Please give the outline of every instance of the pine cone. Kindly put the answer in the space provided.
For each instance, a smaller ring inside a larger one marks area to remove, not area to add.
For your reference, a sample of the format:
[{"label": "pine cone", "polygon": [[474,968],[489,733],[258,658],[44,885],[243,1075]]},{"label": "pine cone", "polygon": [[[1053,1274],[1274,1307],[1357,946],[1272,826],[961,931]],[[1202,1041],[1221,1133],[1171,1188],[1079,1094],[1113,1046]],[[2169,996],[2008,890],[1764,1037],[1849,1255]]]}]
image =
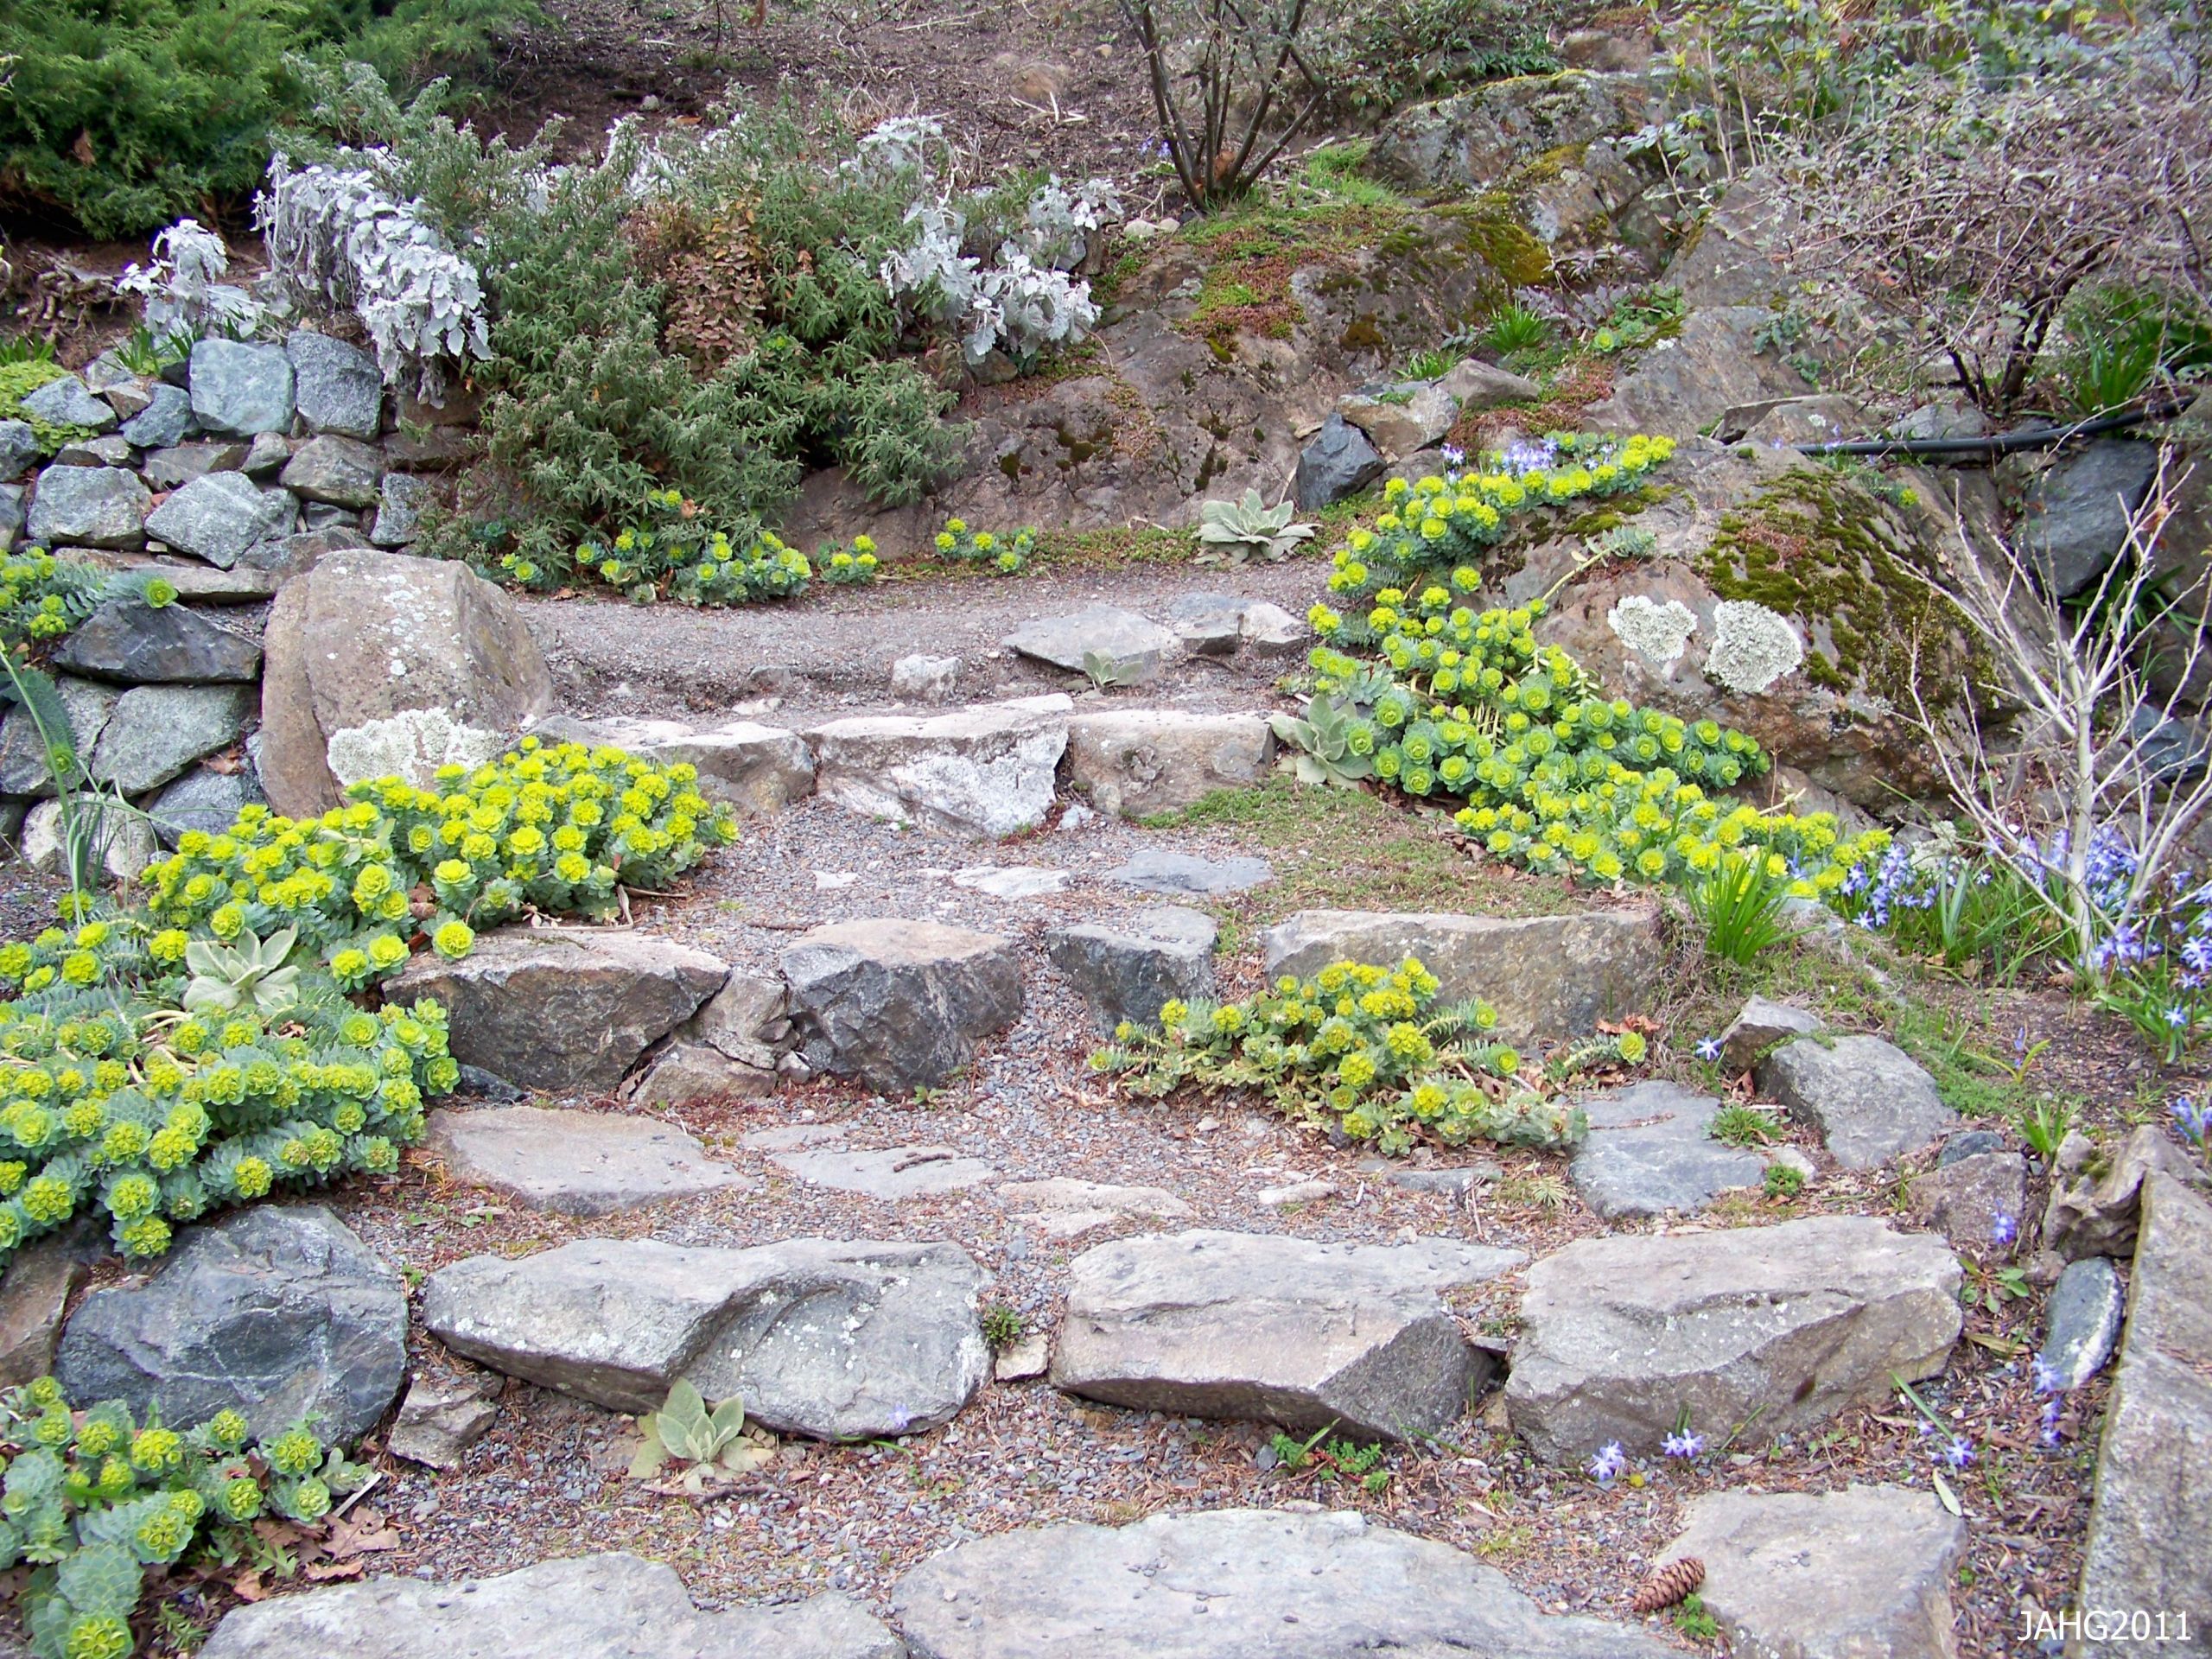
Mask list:
[{"label": "pine cone", "polygon": [[1641,1617],[1676,1605],[1699,1588],[1704,1580],[1705,1569],[1700,1559],[1694,1557],[1684,1557],[1670,1562],[1655,1570],[1638,1589],[1632,1601],[1632,1611]]}]

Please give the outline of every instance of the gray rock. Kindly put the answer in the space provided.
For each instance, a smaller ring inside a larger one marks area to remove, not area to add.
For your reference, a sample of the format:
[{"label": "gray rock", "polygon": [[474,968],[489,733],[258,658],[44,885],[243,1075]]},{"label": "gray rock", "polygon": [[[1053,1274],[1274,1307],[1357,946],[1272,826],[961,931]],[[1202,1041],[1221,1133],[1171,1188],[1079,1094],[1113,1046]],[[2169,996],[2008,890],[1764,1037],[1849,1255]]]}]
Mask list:
[{"label": "gray rock", "polygon": [[2129,518],[2145,498],[2160,464],[2158,443],[2113,437],[2098,439],[2063,454],[2040,476],[2031,493],[2014,537],[2025,560],[2058,598],[2073,597],[2091,587],[2126,545]]},{"label": "gray rock", "polygon": [[385,988],[387,995],[406,1002],[427,995],[448,1010],[450,1052],[456,1059],[531,1088],[580,1095],[610,1091],[645,1050],[691,1015],[723,982],[728,969],[717,957],[671,941],[610,931],[504,928],[480,936],[471,955],[455,963],[425,952]]},{"label": "gray rock", "polygon": [[106,601],[64,639],[51,660],[57,668],[128,683],[225,683],[253,681],[260,672],[263,651],[251,637],[209,620],[200,613],[176,604],[155,608],[133,597]]},{"label": "gray rock", "polygon": [[1706,1567],[1700,1597],[1737,1653],[1797,1659],[1955,1659],[1950,1586],[1967,1543],[1966,1526],[1929,1491],[1853,1484],[1840,1491],[1758,1493],[1725,1491],[1700,1496],[1688,1505],[1684,1530],[1656,1559],[1698,1558]]},{"label": "gray rock", "polygon": [[183,389],[156,381],[149,386],[147,404],[122,423],[121,436],[140,449],[165,449],[181,443],[191,429],[192,414],[189,396]]},{"label": "gray rock", "polygon": [[1723,1063],[1731,1075],[1750,1071],[1765,1051],[1792,1039],[1823,1030],[1825,1026],[1819,1016],[1806,1010],[1771,1001],[1762,996],[1752,995],[1722,1035]]},{"label": "gray rock", "polygon": [[1382,474],[1389,464],[1364,432],[1344,419],[1342,415],[1332,410],[1319,429],[1299,454],[1294,490],[1297,505],[1301,511],[1317,510],[1353,494]]},{"label": "gray rock", "polygon": [[210,338],[194,342],[189,357],[188,387],[194,416],[209,430],[245,435],[280,434],[289,428],[295,413],[295,373],[290,361],[282,347]]},{"label": "gray rock", "polygon": [[210,1659],[714,1659],[772,1654],[781,1659],[904,1659],[905,1646],[855,1603],[832,1592],[796,1604],[709,1612],[696,1611],[672,1567],[626,1554],[606,1554],[547,1562],[487,1579],[440,1584],[409,1578],[381,1577],[289,1594],[231,1610],[200,1652]]},{"label": "gray rock", "polygon": [[984,1039],[1014,1022],[1023,1005],[1020,975],[1010,940],[928,921],[889,918],[830,924],[807,932],[782,952],[779,963],[791,986],[793,1023],[801,1032],[826,1044],[830,1070],[858,1076],[873,1089],[899,1091],[940,1084],[972,1058]]},{"label": "gray rock", "polygon": [[1756,1412],[1761,1436],[1786,1433],[1891,1395],[1892,1372],[1910,1382],[1941,1371],[1960,1332],[1961,1264],[1948,1247],[1927,1235],[1901,1235],[1866,1217],[1831,1217],[1721,1231],[1661,1236],[1618,1236],[1580,1240],[1529,1268],[1506,1401],[1510,1424],[1547,1462],[1576,1465],[1612,1440],[1633,1451],[1655,1452],[1685,1410],[1694,1429],[1726,1434]]},{"label": "gray rock", "polygon": [[921,1432],[951,1420],[987,1377],[989,1360],[975,1309],[986,1277],[967,1254],[948,1243],[847,1243],[802,1238],[747,1249],[682,1249],[655,1241],[586,1239],[520,1259],[479,1255],[433,1274],[423,1295],[423,1321],[447,1347],[497,1370],[618,1411],[657,1408],[677,1378],[688,1377],[710,1402],[741,1396],[749,1419],[776,1432],[837,1440]]},{"label": "gray rock", "polygon": [[2150,1173],[2159,1170],[2185,1182],[2195,1178],[2190,1160],[2156,1125],[2135,1128],[2115,1153],[2105,1154],[2085,1140],[2071,1136],[2058,1154],[2058,1170],[2042,1222],[2041,1243],[2069,1261],[2093,1255],[2125,1256],[2136,1247],[2140,1192]]},{"label": "gray rock", "polygon": [[2014,1152],[2004,1150],[1941,1162],[1935,1170],[1911,1181],[1908,1211],[1916,1224],[1943,1235],[1955,1245],[1990,1249],[2010,1245],[2022,1236],[2027,1176],[2025,1161]]},{"label": "gray rock", "polygon": [[429,500],[429,487],[424,480],[410,474],[388,472],[382,476],[377,514],[367,535],[372,544],[393,549],[412,543],[419,533],[423,512]]},{"label": "gray rock", "polygon": [[1423,1166],[1401,1159],[1371,1158],[1363,1160],[1358,1166],[1360,1173],[1382,1179],[1405,1191],[1463,1198],[1478,1187],[1501,1179],[1503,1167],[1491,1162],[1452,1166]]},{"label": "gray rock", "polygon": [[916,653],[904,656],[893,662],[890,677],[890,691],[894,699],[934,703],[947,701],[954,695],[962,664],[958,658]]},{"label": "gray rock", "polygon": [[1216,896],[1249,889],[1274,879],[1272,868],[1264,858],[1238,855],[1214,861],[1166,850],[1147,849],[1107,874],[1107,879],[1139,890],[1182,896]]},{"label": "gray rock", "polygon": [[118,423],[114,409],[92,393],[76,375],[65,375],[39,387],[20,398],[20,406],[26,416],[58,425],[86,428],[96,433],[110,431]]},{"label": "gray rock", "polygon": [[1866,1169],[1926,1147],[1959,1127],[1956,1115],[1942,1102],[1929,1075],[1901,1050],[1880,1038],[1851,1033],[1831,1039],[1799,1039],[1770,1052],[1754,1074],[1760,1089],[1821,1134],[1828,1150],[1846,1169]]},{"label": "gray rock", "polygon": [[485,1434],[497,1417],[496,1408],[474,1388],[465,1383],[433,1382],[419,1375],[412,1380],[386,1438],[386,1449],[393,1457],[444,1471],[459,1466],[465,1450]]},{"label": "gray rock", "polygon": [[94,781],[116,786],[133,798],[175,779],[200,758],[231,746],[240,736],[253,702],[250,687],[236,684],[137,686],[122,694],[90,757],[89,772]]},{"label": "gray rock", "polygon": [[1135,818],[1183,809],[1218,790],[1257,787],[1270,775],[1275,744],[1268,721],[1259,715],[1209,715],[1168,709],[1104,712],[1076,715],[1068,721],[1067,771],[1071,786],[1103,812]]},{"label": "gray rock", "polygon": [[596,1217],[741,1184],[737,1170],[708,1158],[696,1138],[658,1119],[615,1114],[510,1106],[465,1110],[442,1109],[430,1114],[425,1143],[454,1181],[497,1192],[528,1207],[566,1215]]},{"label": "gray rock", "polygon": [[[40,798],[51,798],[56,791],[51,769],[35,721],[25,708],[12,707],[0,724],[0,793]],[[55,682],[70,729],[65,734],[79,757],[91,756],[118,703],[119,694],[111,688],[64,676]]]},{"label": "gray rock", "polygon": [[2126,1294],[2112,1259],[2093,1255],[2070,1262],[2061,1272],[2045,1305],[2046,1336],[2038,1355],[2052,1387],[2069,1390],[2082,1386],[2103,1369],[2120,1333]]},{"label": "gray rock", "polygon": [[1758,346],[1763,330],[1770,327],[1774,314],[1764,305],[1730,305],[1692,309],[1681,321],[1679,334],[1662,349],[1645,353],[1617,384],[1613,395],[1588,411],[1592,429],[1662,434],[1688,440],[1733,406],[1789,397],[1806,391],[1802,376]]},{"label": "gray rock", "polygon": [[1166,625],[1186,651],[1203,656],[1231,656],[1242,643],[1243,619],[1252,601],[1236,595],[1213,594],[1185,594],[1171,601],[1161,612]]},{"label": "gray rock", "polygon": [[136,374],[122,360],[116,350],[111,348],[97,355],[86,367],[82,376],[89,391],[105,396],[111,391],[143,384]]},{"label": "gray rock", "polygon": [[27,529],[29,541],[48,548],[67,544],[129,550],[143,544],[145,520],[152,500],[137,475],[118,467],[48,467],[33,486]]},{"label": "gray rock", "polygon": [[[1869,425],[1865,410],[1854,400],[1836,393],[1778,399],[1748,423],[1742,435],[1744,442],[1766,448],[1800,448],[1866,437]],[[1728,428],[1728,416],[1723,416],[1723,430]]]},{"label": "gray rock", "polygon": [[103,1233],[81,1222],[69,1230],[40,1239],[15,1252],[0,1282],[0,1388],[20,1388],[52,1373],[68,1300],[89,1274],[92,1265],[107,1253],[107,1242]]},{"label": "gray rock", "polygon": [[613,746],[660,767],[686,762],[698,770],[700,791],[710,799],[728,802],[750,813],[768,815],[814,791],[815,760],[806,743],[791,730],[741,720],[699,729],[676,721],[614,718],[585,720],[563,715],[538,723],[535,734],[550,741],[578,741],[591,746]]},{"label": "gray rock", "polygon": [[[156,842],[153,832],[139,817],[107,814],[98,798],[86,794],[79,798],[79,809],[93,821],[92,842],[100,848],[99,868],[113,884],[133,882],[156,855]],[[20,850],[25,863],[41,873],[56,875],[67,874],[67,855],[60,802],[48,799],[33,805],[22,821]]]},{"label": "gray rock", "polygon": [[1458,402],[1440,386],[1426,384],[1394,387],[1381,394],[1353,393],[1338,399],[1338,412],[1346,421],[1363,431],[1378,453],[1395,462],[1433,445],[1450,431],[1459,416]]},{"label": "gray rock", "polygon": [[157,837],[164,847],[174,849],[181,835],[192,830],[215,836],[229,830],[245,805],[258,803],[262,797],[248,767],[227,772],[205,768],[193,770],[163,789],[146,808]]},{"label": "gray rock", "polygon": [[1374,162],[1383,175],[1417,191],[1446,186],[1456,193],[1496,188],[1518,164],[1551,151],[1580,151],[1609,133],[1634,130],[1653,114],[1655,94],[1645,75],[1568,73],[1492,80],[1452,97],[1408,105],[1395,111],[1378,135]]},{"label": "gray rock", "polygon": [[1541,388],[1528,378],[1471,357],[1464,359],[1437,382],[1439,388],[1453,397],[1463,410],[1485,410],[1516,404],[1534,402],[1541,395]]},{"label": "gray rock", "polygon": [[383,386],[375,359],[349,344],[302,329],[291,334],[284,349],[293,368],[298,414],[312,432],[336,434],[365,440],[377,437],[381,421]]},{"label": "gray rock", "polygon": [[1056,768],[1066,747],[1069,698],[1053,696],[988,704],[927,718],[898,715],[861,716],[835,721],[804,733],[815,754],[817,792],[849,810],[939,833],[1001,839],[1039,826],[1053,804]]},{"label": "gray rock", "polygon": [[951,874],[951,885],[1010,901],[1036,898],[1064,891],[1071,878],[1069,871],[1044,866],[982,864],[965,868]]},{"label": "gray rock", "polygon": [[128,467],[132,458],[132,449],[129,442],[117,433],[64,443],[52,459],[54,466]]},{"label": "gray rock", "polygon": [[765,1066],[742,1062],[709,1044],[679,1039],[668,1043],[625,1087],[624,1097],[640,1108],[677,1106],[719,1097],[757,1097],[772,1094],[778,1084],[772,1053]]},{"label": "gray rock", "polygon": [[1970,1128],[1953,1135],[1945,1141],[1937,1160],[1937,1167],[1942,1168],[1964,1160],[2006,1149],[2006,1141],[2000,1132]]},{"label": "gray rock", "polygon": [[1764,1178],[1765,1161],[1754,1152],[1713,1141],[1707,1131],[1722,1103],[1665,1081],[1649,1080],[1579,1101],[1589,1116],[1590,1132],[1569,1166],[1569,1178],[1591,1209],[1606,1220],[1700,1211],[1724,1191],[1758,1185]]},{"label": "gray rock", "polygon": [[1101,1031],[1110,1034],[1122,1021],[1156,1027],[1162,1005],[1172,999],[1211,998],[1217,987],[1211,960],[1218,930],[1213,919],[1199,912],[1176,906],[1147,907],[1115,923],[1072,925],[1052,928],[1046,934],[1046,954],[1053,967],[1072,982]]},{"label": "gray rock", "polygon": [[724,984],[681,1030],[684,1036],[699,1039],[740,1062],[772,1069],[779,1048],[785,1043],[791,1031],[789,988],[780,976],[734,969]]},{"label": "gray rock", "polygon": [[176,444],[144,457],[141,469],[149,485],[155,489],[173,489],[210,473],[238,470],[246,457],[247,447],[236,440],[216,440]]},{"label": "gray rock", "polygon": [[367,547],[365,538],[343,526],[327,526],[318,530],[305,531],[251,548],[242,558],[238,569],[261,573],[268,578],[272,592],[292,577],[308,573],[327,555]]},{"label": "gray rock", "polygon": [[[2212,1461],[2204,1452],[2212,1444],[2212,1314],[2203,1288],[2212,1279],[2212,1204],[2168,1173],[2152,1170],[2142,1182],[2140,1236],[2134,1258],[2126,1328],[2100,1450],[2077,1605],[2086,1609],[2193,1611],[2200,1620],[2212,1604]],[[2124,1626],[2080,1649],[2089,1659],[2113,1659],[2145,1650]]]},{"label": "gray rock", "polygon": [[1097,603],[1074,613],[1027,621],[1004,639],[1003,645],[1023,655],[1071,671],[1085,672],[1093,658],[1098,658],[1126,684],[1154,679],[1165,664],[1179,653],[1179,643],[1174,632],[1132,611]]},{"label": "gray rock", "polygon": [[1648,906],[1633,906],[1557,917],[1510,918],[1441,913],[1401,913],[1327,910],[1299,912],[1261,934],[1267,977],[1310,976],[1336,961],[1353,961],[1395,967],[1405,956],[1416,956],[1439,980],[1441,1004],[1479,996],[1497,1008],[1499,1032],[1519,1038],[1587,1034],[1598,1022],[1649,1007],[1659,988],[1663,960],[1657,911]]},{"label": "gray rock", "polygon": [[1492,1281],[1524,1261],[1522,1255],[1434,1237],[1393,1246],[1318,1243],[1306,1238],[1206,1230],[1119,1240],[1086,1251],[1070,1265],[1067,1310],[1056,1346],[1051,1377],[1056,1388],[1118,1405],[1185,1415],[1257,1419],[1306,1433],[1334,1422],[1351,1436],[1394,1440],[1442,1431],[1459,1418],[1489,1370],[1490,1357],[1470,1345],[1439,1293]]},{"label": "gray rock", "polygon": [[282,492],[265,493],[241,471],[213,472],[183,484],[146,518],[145,531],[170,546],[224,569],[232,568],[255,543],[290,535],[296,524],[296,505]]},{"label": "gray rock", "polygon": [[1303,1659],[1385,1653],[1413,1659],[1668,1659],[1676,1649],[1644,1633],[1595,1618],[1547,1617],[1498,1571],[1447,1545],[1379,1526],[1349,1507],[1319,1513],[1237,1510],[1154,1516],[1116,1529],[1072,1522],[1013,1530],[960,1544],[909,1569],[892,1589],[893,1612],[918,1659]]},{"label": "gray rock", "polygon": [[295,452],[280,474],[280,484],[305,500],[355,511],[378,505],[385,466],[382,451],[372,444],[341,435],[326,435],[311,438]]},{"label": "gray rock", "polygon": [[28,423],[16,419],[0,420],[0,479],[16,480],[31,468],[40,457],[41,450],[35,434]]},{"label": "gray rock", "polygon": [[277,432],[269,431],[252,435],[237,467],[258,481],[272,481],[290,459],[294,448],[290,441]]},{"label": "gray rock", "polygon": [[1058,1177],[1039,1180],[1004,1183],[996,1189],[998,1198],[1017,1220],[1054,1239],[1071,1238],[1099,1227],[1128,1220],[1181,1220],[1193,1215],[1192,1206],[1161,1186],[1131,1185]]},{"label": "gray rock", "polygon": [[195,1425],[228,1408],[245,1411],[257,1436],[278,1433],[310,1412],[322,1414],[321,1433],[350,1444],[373,1427],[397,1397],[406,1374],[407,1297],[400,1279],[326,1208],[264,1203],[191,1229],[148,1281],[95,1289],[68,1321],[54,1372],[70,1397],[88,1402],[121,1397],[140,1418],[156,1407],[168,1424]]},{"label": "gray rock", "polygon": [[945,1146],[909,1146],[855,1152],[839,1147],[802,1147],[775,1153],[772,1160],[788,1172],[816,1185],[890,1201],[940,1196],[983,1184],[997,1175],[993,1166]]}]

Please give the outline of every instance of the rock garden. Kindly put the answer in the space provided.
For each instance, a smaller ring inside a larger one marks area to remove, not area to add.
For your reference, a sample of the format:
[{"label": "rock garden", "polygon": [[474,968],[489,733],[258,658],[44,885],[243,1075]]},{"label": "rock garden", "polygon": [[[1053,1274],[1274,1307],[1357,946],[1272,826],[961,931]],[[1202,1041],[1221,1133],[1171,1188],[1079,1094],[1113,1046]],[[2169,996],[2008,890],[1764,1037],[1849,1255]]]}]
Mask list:
[{"label": "rock garden", "polygon": [[168,10],[128,24],[78,0],[32,0],[0,51],[0,1650],[54,1659],[787,1655],[793,1659],[1333,1659],[1341,1654],[1899,1659],[2212,1652],[2211,796],[2202,375],[2212,366],[2212,155],[2196,26],[2182,13],[1391,4],[1377,11],[1195,1],[766,13],[527,3]]}]

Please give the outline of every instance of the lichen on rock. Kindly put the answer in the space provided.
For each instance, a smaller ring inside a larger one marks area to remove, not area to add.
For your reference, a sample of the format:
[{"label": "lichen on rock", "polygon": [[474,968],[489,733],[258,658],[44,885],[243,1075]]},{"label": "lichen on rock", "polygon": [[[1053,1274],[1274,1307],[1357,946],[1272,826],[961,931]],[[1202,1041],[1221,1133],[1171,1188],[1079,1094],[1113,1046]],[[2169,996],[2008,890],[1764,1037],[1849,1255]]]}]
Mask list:
[{"label": "lichen on rock", "polygon": [[1695,613],[1679,601],[1670,600],[1662,603],[1643,594],[1626,595],[1614,605],[1607,615],[1608,625],[1623,643],[1654,662],[1668,665],[1680,658],[1697,626]]},{"label": "lichen on rock", "polygon": [[505,746],[505,735],[457,721],[442,709],[407,710],[334,734],[327,743],[327,761],[333,775],[346,787],[364,779],[398,776],[419,788],[430,786],[439,768],[452,764],[473,769],[495,760]]},{"label": "lichen on rock", "polygon": [[1786,617],[1753,601],[1724,601],[1715,606],[1715,638],[1706,660],[1705,672],[1730,690],[1743,695],[1760,694],[1804,663],[1804,645]]}]

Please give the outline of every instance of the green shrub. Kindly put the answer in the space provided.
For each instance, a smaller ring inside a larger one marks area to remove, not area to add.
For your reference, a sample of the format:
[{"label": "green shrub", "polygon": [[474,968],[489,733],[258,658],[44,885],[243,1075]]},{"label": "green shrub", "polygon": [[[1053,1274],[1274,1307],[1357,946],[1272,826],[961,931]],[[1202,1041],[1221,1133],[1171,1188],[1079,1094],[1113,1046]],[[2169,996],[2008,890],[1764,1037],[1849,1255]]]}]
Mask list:
[{"label": "green shrub", "polygon": [[1754,849],[1725,855],[1716,867],[1688,887],[1689,906],[1702,929],[1707,954],[1738,966],[1748,966],[1762,952],[1789,937],[1790,931],[1781,912],[1794,879],[1783,855]]},{"label": "green shrub", "polygon": [[1037,531],[1027,526],[1008,533],[976,530],[960,518],[950,518],[934,537],[933,546],[938,556],[953,563],[983,565],[1001,575],[1014,575],[1025,569],[1037,542]]},{"label": "green shrub", "polygon": [[124,1659],[136,1649],[130,1622],[145,1587],[147,1570],[173,1567],[201,1544],[244,1554],[255,1523],[267,1514],[311,1526],[329,1513],[334,1496],[357,1490],[371,1472],[322,1443],[305,1422],[251,1446],[247,1419],[230,1409],[182,1433],[159,1425],[157,1416],[137,1427],[124,1402],[111,1400],[75,1414],[52,1377],[44,1377],[0,1399],[0,1465],[5,1468],[4,1496],[0,1496],[0,1567],[29,1568],[20,1601],[36,1659]]},{"label": "green shrub", "polygon": [[1561,10],[1554,3],[1508,7],[1495,0],[1388,0],[1383,5],[1346,8],[1318,34],[1310,58],[1333,108],[1339,112],[1375,115],[1411,99],[1440,94],[1493,78],[1548,73],[1560,66],[1549,46],[1546,27]]}]

